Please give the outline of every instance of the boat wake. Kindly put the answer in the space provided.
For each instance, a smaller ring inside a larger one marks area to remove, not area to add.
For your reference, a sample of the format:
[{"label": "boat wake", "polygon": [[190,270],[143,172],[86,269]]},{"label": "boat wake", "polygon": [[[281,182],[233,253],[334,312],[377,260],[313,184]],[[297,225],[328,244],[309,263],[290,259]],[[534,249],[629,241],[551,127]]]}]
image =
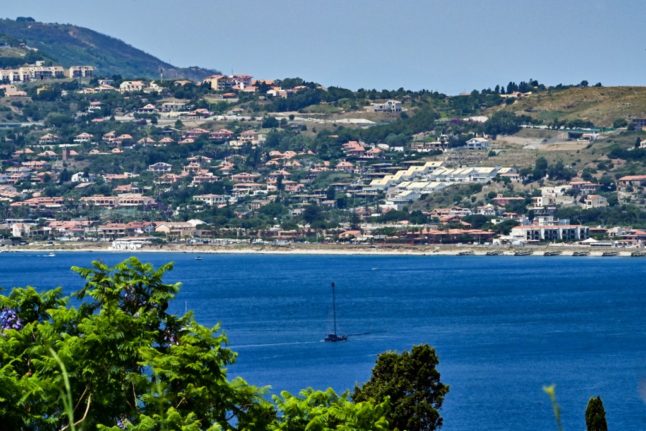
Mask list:
[{"label": "boat wake", "polygon": [[237,349],[252,348],[264,347],[287,346],[299,345],[314,344],[319,342],[317,341],[297,341],[293,342],[271,343],[248,344],[244,345],[233,345],[228,347],[235,350]]}]

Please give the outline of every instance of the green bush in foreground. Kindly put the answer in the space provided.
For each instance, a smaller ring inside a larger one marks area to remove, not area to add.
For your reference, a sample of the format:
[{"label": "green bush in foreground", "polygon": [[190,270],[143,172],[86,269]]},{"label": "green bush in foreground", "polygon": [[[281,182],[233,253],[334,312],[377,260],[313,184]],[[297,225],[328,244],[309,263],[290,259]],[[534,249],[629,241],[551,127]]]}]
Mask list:
[{"label": "green bush in foreground", "polygon": [[87,280],[85,286],[73,295],[78,301],[63,296],[60,288],[41,293],[30,287],[13,289],[9,295],[0,298],[0,428],[14,430],[183,430],[187,431],[210,430],[390,430],[385,414],[388,410],[388,399],[351,401],[347,394],[339,395],[330,390],[323,392],[309,389],[296,396],[285,392],[269,401],[264,397],[267,390],[250,385],[240,378],[228,380],[226,370],[235,360],[236,354],[226,347],[227,339],[218,326],[207,328],[197,323],[190,312],[180,317],[167,312],[169,303],[179,291],[179,284],[165,284],[161,278],[173,265],[167,264],[157,269],[132,257],[112,268],[95,261],[92,268],[72,268]]}]

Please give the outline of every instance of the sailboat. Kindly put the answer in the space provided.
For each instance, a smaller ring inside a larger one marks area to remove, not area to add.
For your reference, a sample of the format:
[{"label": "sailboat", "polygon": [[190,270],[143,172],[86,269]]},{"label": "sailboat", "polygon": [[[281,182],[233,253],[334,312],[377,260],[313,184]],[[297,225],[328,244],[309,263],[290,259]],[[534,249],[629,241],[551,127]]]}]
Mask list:
[{"label": "sailboat", "polygon": [[327,335],[324,339],[325,342],[334,342],[347,341],[348,337],[344,335],[337,334],[336,311],[335,288],[335,283],[333,282],[331,283],[332,295],[333,317],[333,332]]}]

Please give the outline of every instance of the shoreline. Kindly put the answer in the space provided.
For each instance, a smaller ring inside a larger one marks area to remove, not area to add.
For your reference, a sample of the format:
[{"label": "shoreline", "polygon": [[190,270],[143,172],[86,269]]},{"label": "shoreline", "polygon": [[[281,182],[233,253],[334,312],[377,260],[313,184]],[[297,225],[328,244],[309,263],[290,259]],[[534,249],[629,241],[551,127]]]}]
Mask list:
[{"label": "shoreline", "polygon": [[[558,246],[550,245],[515,247],[504,247],[469,245],[376,246],[325,244],[293,244],[286,246],[258,245],[259,246],[247,245],[216,246],[210,245],[171,245],[158,248],[146,247],[131,249],[114,249],[106,243],[103,248],[95,243],[83,243],[81,244],[35,244],[31,246],[14,246],[0,248],[0,255],[6,253],[64,253],[71,252],[129,254],[148,253],[207,254],[262,254],[285,255],[354,255],[377,256],[520,256],[526,257],[535,256],[553,257],[560,256],[572,256],[576,253],[589,253],[579,257],[599,257],[612,255],[620,257],[646,257],[646,250],[637,248],[620,248],[604,247],[592,248],[588,246]],[[632,253],[641,253],[636,256]]]}]

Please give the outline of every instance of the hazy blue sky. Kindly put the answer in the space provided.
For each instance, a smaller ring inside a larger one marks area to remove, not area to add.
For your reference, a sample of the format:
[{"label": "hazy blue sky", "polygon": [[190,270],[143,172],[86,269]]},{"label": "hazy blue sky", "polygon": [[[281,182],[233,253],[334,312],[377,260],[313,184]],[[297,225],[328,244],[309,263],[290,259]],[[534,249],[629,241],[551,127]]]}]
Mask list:
[{"label": "hazy blue sky", "polygon": [[41,21],[78,24],[116,37],[178,66],[197,65],[216,68],[225,72],[243,72],[264,78],[298,76],[328,85],[339,85],[352,88],[427,88],[452,94],[530,78],[551,84],[577,83],[586,78],[591,83],[644,85],[646,81],[646,0],[262,0],[112,0],[104,2],[81,0],[22,0],[11,2],[3,0],[0,14],[6,17],[31,16]]}]

